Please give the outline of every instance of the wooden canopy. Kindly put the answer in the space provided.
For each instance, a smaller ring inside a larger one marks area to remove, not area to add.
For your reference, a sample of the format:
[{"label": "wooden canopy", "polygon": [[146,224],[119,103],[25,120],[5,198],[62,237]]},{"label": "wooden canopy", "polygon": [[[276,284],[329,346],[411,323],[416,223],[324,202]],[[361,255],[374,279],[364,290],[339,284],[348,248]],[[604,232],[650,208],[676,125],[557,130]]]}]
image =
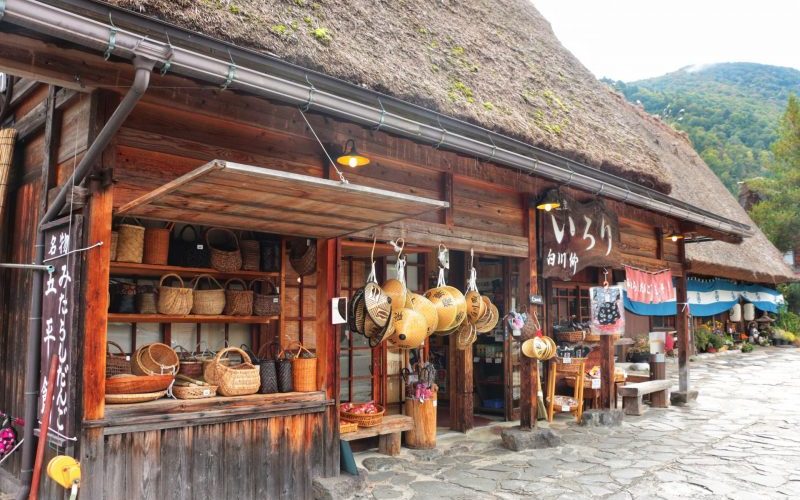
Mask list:
[{"label": "wooden canopy", "polygon": [[315,238],[334,238],[365,230],[450,206],[446,202],[391,191],[219,160],[214,160],[119,208],[117,215],[134,216],[147,219],[163,220]]}]

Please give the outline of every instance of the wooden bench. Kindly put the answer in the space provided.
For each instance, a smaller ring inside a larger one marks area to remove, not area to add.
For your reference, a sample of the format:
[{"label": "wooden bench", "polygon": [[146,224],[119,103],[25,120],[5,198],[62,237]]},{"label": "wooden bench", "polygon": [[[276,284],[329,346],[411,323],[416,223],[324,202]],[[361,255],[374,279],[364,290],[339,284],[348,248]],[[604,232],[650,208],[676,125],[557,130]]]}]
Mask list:
[{"label": "wooden bench", "polygon": [[643,402],[643,395],[661,393],[664,398],[651,398],[655,401],[664,401],[664,404],[653,404],[657,407],[668,407],[669,395],[669,390],[673,383],[669,380],[651,380],[651,381],[629,384],[618,387],[618,393],[623,399],[623,410],[626,415],[642,415],[646,409]]},{"label": "wooden bench", "polygon": [[385,416],[381,424],[377,426],[364,428],[360,427],[357,431],[340,435],[340,439],[344,441],[353,441],[378,436],[379,440],[379,452],[387,455],[394,456],[400,454],[402,432],[405,431],[413,430],[414,426],[413,419],[408,416],[396,414]]}]

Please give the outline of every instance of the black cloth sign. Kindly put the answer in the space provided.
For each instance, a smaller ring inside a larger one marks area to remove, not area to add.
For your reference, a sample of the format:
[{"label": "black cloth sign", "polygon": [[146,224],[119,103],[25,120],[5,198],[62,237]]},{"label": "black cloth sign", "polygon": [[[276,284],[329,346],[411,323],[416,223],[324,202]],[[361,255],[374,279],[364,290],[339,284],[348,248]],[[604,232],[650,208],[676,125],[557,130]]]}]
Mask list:
[{"label": "black cloth sign", "polygon": [[578,271],[590,266],[610,266],[618,263],[619,224],[616,215],[607,209],[601,199],[585,203],[578,203],[565,196],[561,207],[541,214],[543,240],[542,248],[543,274],[545,278],[571,279]]},{"label": "black cloth sign", "polygon": [[82,258],[82,253],[69,253],[80,246],[82,230],[82,217],[74,216],[71,218],[61,219],[47,226],[44,233],[45,239],[44,263],[53,266],[54,271],[45,275],[43,284],[39,416],[39,422],[43,420],[44,401],[47,390],[47,374],[52,354],[58,355],[58,365],[54,395],[49,419],[50,435],[69,440],[76,440],[74,411],[75,405],[76,377],[75,340],[74,335],[77,330],[79,286]]}]

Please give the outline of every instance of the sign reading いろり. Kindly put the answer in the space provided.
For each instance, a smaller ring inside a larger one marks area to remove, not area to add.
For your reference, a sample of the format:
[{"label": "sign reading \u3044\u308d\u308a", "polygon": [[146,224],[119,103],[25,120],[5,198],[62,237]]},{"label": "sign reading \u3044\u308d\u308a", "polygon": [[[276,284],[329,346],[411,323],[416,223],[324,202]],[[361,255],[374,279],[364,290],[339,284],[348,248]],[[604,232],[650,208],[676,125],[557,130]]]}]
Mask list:
[{"label": "sign reading \u3044\u308d\u308a", "polygon": [[543,233],[542,255],[543,265],[543,277],[569,280],[579,271],[589,266],[609,266],[619,262],[617,251],[619,241],[619,228],[617,216],[609,211],[600,199],[581,204],[565,196],[561,207],[542,214],[541,222]]},{"label": "sign reading \u3044\u308d\u308a", "polygon": [[74,416],[76,380],[75,340],[74,335],[77,328],[79,287],[82,257],[81,253],[69,253],[80,243],[82,231],[82,217],[75,216],[71,219],[61,219],[45,227],[44,232],[45,239],[44,262],[54,267],[54,271],[44,277],[42,300],[42,324],[39,417],[40,422],[46,417],[42,414],[47,390],[47,374],[50,364],[49,360],[54,353],[58,358],[56,379],[49,421],[49,434],[68,440],[76,439]]}]

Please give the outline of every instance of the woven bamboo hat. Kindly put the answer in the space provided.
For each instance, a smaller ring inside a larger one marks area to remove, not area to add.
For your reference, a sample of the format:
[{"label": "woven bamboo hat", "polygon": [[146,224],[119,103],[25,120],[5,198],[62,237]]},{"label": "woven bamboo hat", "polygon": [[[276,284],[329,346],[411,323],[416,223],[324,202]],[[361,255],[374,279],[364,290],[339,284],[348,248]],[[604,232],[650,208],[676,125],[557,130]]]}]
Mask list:
[{"label": "woven bamboo hat", "polygon": [[392,322],[394,326],[394,332],[389,339],[390,344],[398,347],[410,349],[418,348],[424,342],[427,337],[427,322],[424,316],[420,313],[412,309],[404,308],[393,314]]},{"label": "woven bamboo hat", "polygon": [[410,308],[422,314],[426,321],[427,326],[426,335],[430,335],[435,331],[438,324],[438,315],[437,310],[433,303],[425,297],[418,294],[412,293],[409,294],[411,307]]},{"label": "woven bamboo hat", "polygon": [[382,288],[385,294],[391,298],[392,312],[395,313],[404,308],[406,304],[408,292],[407,288],[404,283],[397,279],[390,279],[383,283]]},{"label": "woven bamboo hat", "polygon": [[384,327],[390,322],[392,309],[392,300],[382,289],[377,283],[372,282],[365,284],[364,291],[364,300],[367,313],[373,322],[380,327]]},{"label": "woven bamboo hat", "polygon": [[447,287],[437,287],[427,291],[424,295],[436,308],[438,317],[437,331],[443,331],[452,329],[452,325],[454,322],[458,313],[458,305],[453,297]]},{"label": "woven bamboo hat", "polygon": [[457,310],[456,316],[453,322],[449,326],[452,328],[461,325],[467,317],[467,303],[464,294],[456,288],[451,286],[445,285],[445,287],[454,299]]},{"label": "woven bamboo hat", "polygon": [[353,295],[349,304],[348,319],[348,324],[350,331],[363,335],[365,335],[364,328],[364,321],[366,313],[364,299],[364,289],[363,287],[356,290]]},{"label": "woven bamboo hat", "polygon": [[486,307],[485,303],[482,300],[479,292],[475,290],[469,290],[466,295],[465,298],[467,310],[467,316],[470,322],[474,323],[485,313]]},{"label": "woven bamboo hat", "polygon": [[535,359],[545,359],[544,356],[548,350],[549,347],[547,343],[539,337],[534,337],[523,342],[521,348],[522,353],[527,357]]}]

